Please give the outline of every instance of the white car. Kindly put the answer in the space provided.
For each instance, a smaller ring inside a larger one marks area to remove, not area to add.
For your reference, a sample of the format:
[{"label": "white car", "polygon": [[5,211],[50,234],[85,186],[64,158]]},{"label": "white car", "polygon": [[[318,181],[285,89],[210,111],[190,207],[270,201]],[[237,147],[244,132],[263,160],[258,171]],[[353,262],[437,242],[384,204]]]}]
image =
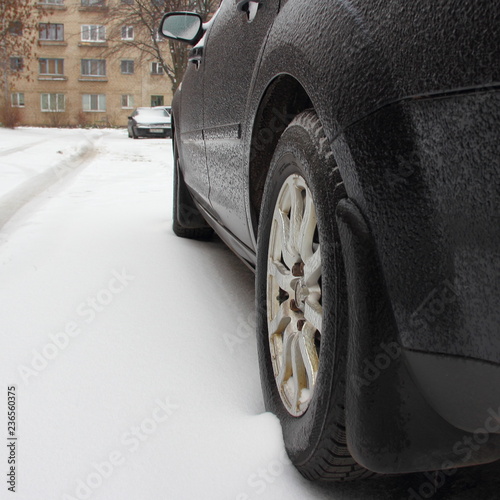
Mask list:
[{"label": "white car", "polygon": [[158,106],[156,107],[138,107],[128,118],[128,136],[135,139],[142,137],[171,137],[171,114],[169,106]]}]

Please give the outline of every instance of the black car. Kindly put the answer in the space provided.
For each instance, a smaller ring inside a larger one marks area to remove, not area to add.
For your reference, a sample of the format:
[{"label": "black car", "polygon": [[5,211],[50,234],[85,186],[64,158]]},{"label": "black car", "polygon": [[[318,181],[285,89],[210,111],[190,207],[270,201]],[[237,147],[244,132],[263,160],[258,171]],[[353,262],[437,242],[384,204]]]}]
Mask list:
[{"label": "black car", "polygon": [[214,18],[204,26],[196,13],[169,13],[162,21],[163,36],[192,43],[187,71],[173,102],[175,177],[173,228],[178,236],[201,239],[215,231],[256,274],[257,334],[262,385],[267,409],[279,416],[288,455],[302,474],[309,479],[346,480],[382,473],[437,470],[450,475],[455,468],[500,459],[500,3],[489,0],[400,0],[332,2],[324,0],[224,0]]},{"label": "black car", "polygon": [[159,106],[157,107],[138,107],[128,118],[128,136],[135,139],[142,137],[171,137],[172,133],[171,128],[171,108],[166,106]]}]

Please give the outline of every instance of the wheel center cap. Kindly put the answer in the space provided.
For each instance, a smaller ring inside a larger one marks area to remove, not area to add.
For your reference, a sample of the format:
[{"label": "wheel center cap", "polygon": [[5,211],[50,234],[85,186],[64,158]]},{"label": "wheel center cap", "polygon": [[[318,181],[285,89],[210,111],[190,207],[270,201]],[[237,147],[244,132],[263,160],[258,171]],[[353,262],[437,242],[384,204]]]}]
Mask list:
[{"label": "wheel center cap", "polygon": [[298,280],[295,286],[294,293],[295,291],[295,302],[300,309],[303,309],[306,300],[309,294],[309,290],[302,279]]}]

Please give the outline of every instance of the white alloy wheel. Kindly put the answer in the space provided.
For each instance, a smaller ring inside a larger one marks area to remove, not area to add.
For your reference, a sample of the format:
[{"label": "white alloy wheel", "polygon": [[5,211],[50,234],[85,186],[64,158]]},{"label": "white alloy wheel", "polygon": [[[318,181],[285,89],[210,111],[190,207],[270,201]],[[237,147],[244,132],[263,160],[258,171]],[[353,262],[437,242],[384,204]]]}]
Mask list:
[{"label": "white alloy wheel", "polygon": [[277,198],[271,227],[268,254],[267,299],[267,311],[269,342],[275,379],[284,406],[291,415],[297,417],[305,413],[313,395],[319,367],[319,351],[323,317],[323,310],[321,302],[321,253],[318,238],[316,212],[312,196],[304,178],[297,174],[292,174],[284,182]]}]

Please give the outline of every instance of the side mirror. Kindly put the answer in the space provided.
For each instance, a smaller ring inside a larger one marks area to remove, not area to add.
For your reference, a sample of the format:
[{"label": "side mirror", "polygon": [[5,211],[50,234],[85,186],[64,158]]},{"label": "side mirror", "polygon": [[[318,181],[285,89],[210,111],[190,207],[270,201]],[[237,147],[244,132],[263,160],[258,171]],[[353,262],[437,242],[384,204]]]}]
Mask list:
[{"label": "side mirror", "polygon": [[168,13],[163,17],[159,31],[161,35],[167,38],[184,42],[193,45],[197,43],[201,38],[204,32],[202,19],[198,14],[189,12],[175,12],[171,13]]}]

